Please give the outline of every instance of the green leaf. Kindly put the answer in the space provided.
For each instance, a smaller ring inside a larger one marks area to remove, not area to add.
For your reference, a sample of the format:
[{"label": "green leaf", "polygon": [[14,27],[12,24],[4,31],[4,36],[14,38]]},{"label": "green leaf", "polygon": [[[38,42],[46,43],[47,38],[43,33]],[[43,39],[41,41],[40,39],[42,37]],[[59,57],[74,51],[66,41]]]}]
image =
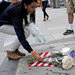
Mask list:
[{"label": "green leaf", "polygon": [[29,64],[31,64],[35,62],[37,60],[35,59],[31,59],[26,62]]}]

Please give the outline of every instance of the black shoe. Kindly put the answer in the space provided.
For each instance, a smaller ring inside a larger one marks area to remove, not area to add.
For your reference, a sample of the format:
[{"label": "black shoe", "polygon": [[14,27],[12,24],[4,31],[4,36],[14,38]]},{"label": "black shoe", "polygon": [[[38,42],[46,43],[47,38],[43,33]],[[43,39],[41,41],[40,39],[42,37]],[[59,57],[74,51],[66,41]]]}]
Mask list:
[{"label": "black shoe", "polygon": [[74,31],[72,30],[65,30],[67,31],[62,34],[65,35],[74,34]]}]

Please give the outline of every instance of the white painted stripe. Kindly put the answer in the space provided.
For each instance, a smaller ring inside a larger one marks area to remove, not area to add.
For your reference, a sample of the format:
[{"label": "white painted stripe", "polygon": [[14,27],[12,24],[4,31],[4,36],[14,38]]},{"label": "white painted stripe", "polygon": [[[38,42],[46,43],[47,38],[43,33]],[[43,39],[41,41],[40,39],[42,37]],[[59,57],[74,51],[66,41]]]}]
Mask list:
[{"label": "white painted stripe", "polygon": [[45,52],[39,57],[43,57],[44,56],[46,52]]},{"label": "white painted stripe", "polygon": [[54,65],[51,65],[51,67],[54,67]]},{"label": "white painted stripe", "polygon": [[45,56],[47,57],[52,53],[50,52]]},{"label": "white painted stripe", "polygon": [[38,62],[39,61],[35,62],[30,66],[33,66],[37,64]]},{"label": "white painted stripe", "polygon": [[40,65],[44,63],[40,63],[36,66],[42,66]]},{"label": "white painted stripe", "polygon": [[45,63],[44,66],[48,66],[48,63]]}]

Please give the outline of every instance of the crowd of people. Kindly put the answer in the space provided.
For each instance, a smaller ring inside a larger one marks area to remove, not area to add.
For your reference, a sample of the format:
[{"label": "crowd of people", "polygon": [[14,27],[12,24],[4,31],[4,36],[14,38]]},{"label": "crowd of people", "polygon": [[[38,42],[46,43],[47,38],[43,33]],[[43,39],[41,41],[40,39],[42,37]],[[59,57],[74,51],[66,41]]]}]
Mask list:
[{"label": "crowd of people", "polygon": [[[48,0],[21,0],[23,1],[18,0],[14,0],[11,2],[4,1],[4,3],[5,3],[7,7],[6,8],[4,7],[3,11],[0,12],[0,32],[1,32],[12,35],[16,35],[17,37],[15,39],[12,50],[11,51],[9,50],[5,51],[7,52],[7,56],[9,59],[13,59],[14,60],[19,59],[23,56],[25,56],[25,53],[21,53],[19,50],[20,45],[22,45],[24,49],[28,51],[30,53],[31,53],[34,58],[39,61],[43,61],[43,58],[40,57],[39,54],[36,53],[32,48],[29,43],[26,39],[28,38],[30,34],[29,29],[26,28],[27,24],[28,25],[33,22],[35,25],[35,10],[37,7],[37,1],[40,5],[40,6],[42,9],[44,17],[43,21],[44,21],[48,20],[49,16],[46,11]],[[67,12],[68,14],[69,27],[66,31],[66,32],[63,33],[63,35],[74,34],[73,27],[72,28],[73,23],[73,19],[74,17],[73,13],[75,12],[75,0],[68,0]],[[4,27],[4,31],[1,31],[1,29],[3,29]],[[27,17],[28,14],[30,18],[30,19]],[[30,21],[30,23],[28,22],[28,18]],[[10,30],[7,30],[8,27]],[[25,26],[24,24],[23,22],[25,22]]]}]

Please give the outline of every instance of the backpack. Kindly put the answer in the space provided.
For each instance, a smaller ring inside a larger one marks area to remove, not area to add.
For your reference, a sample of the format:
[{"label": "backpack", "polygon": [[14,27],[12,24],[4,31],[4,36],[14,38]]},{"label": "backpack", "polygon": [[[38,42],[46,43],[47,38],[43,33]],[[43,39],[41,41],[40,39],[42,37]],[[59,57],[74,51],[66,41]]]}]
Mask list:
[{"label": "backpack", "polygon": [[5,9],[11,4],[11,2],[3,1],[1,2],[0,3],[0,15],[4,10]]}]

